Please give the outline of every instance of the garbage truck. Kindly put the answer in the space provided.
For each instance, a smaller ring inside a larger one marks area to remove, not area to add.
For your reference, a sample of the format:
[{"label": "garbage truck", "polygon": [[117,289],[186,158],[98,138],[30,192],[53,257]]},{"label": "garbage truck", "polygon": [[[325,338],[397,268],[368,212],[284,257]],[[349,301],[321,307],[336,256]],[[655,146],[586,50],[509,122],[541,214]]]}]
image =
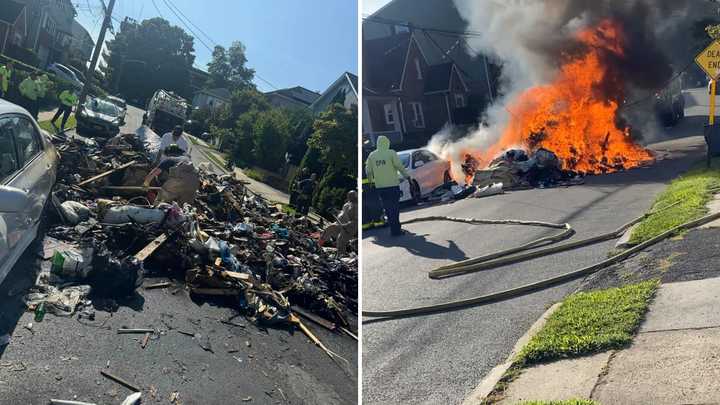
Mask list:
[{"label": "garbage truck", "polygon": [[169,91],[160,89],[156,91],[149,102],[142,122],[157,133],[162,134],[169,131],[176,125],[184,125],[187,118],[188,106],[188,102],[181,97]]}]

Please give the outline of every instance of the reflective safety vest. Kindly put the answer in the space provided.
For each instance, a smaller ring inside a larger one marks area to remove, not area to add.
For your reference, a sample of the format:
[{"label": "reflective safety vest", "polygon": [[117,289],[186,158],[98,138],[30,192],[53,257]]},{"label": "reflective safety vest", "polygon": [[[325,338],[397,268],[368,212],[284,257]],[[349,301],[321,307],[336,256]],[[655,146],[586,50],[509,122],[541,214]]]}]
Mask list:
[{"label": "reflective safety vest", "polygon": [[69,90],[65,90],[59,95],[59,99],[61,103],[65,106],[71,107],[75,105],[77,103],[78,99],[74,92],[73,92]]},{"label": "reflective safety vest", "polygon": [[4,93],[8,91],[9,82],[11,78],[12,74],[12,70],[7,67],[8,66],[3,65],[1,66],[0,67],[0,85]]},{"label": "reflective safety vest", "polygon": [[22,96],[34,101],[38,98],[40,91],[39,87],[36,81],[31,78],[32,77],[28,77],[22,81],[19,87],[20,92]]}]

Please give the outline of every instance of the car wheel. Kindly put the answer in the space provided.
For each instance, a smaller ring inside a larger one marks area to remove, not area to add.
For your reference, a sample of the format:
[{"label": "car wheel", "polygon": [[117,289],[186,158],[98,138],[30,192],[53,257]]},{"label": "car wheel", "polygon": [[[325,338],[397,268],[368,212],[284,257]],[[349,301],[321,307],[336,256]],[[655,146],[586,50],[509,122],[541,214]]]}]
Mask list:
[{"label": "car wheel", "polygon": [[446,184],[447,184],[453,181],[453,180],[448,169],[444,172],[443,179],[443,183]]},{"label": "car wheel", "polygon": [[419,204],[421,201],[421,193],[419,185],[415,180],[411,180],[409,185],[411,197],[412,201],[416,204]]}]

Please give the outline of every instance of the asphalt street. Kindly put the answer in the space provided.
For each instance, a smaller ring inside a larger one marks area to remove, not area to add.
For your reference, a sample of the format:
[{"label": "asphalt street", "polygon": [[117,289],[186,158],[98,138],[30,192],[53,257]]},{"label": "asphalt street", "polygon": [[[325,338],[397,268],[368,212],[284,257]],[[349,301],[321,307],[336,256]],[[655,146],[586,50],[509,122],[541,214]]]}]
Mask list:
[{"label": "asphalt street", "polygon": [[[365,403],[461,403],[491,369],[506,359],[515,343],[548,307],[580,286],[580,280],[517,298],[488,305],[420,317],[363,323],[363,397]],[[398,238],[388,238],[388,228],[363,233],[363,309],[372,311],[406,308],[472,297],[518,286],[584,267],[606,258],[615,241],[500,268],[443,280],[430,280],[426,273],[437,266],[523,244],[551,232],[536,228],[516,226],[479,226],[445,222],[426,222],[406,226],[411,234]],[[686,118],[674,128],[658,128],[645,135],[650,148],[657,152],[658,160],[653,166],[603,176],[587,177],[584,185],[565,188],[537,189],[514,192],[482,199],[467,199],[450,204],[407,208],[401,215],[401,221],[420,216],[439,215],[493,219],[515,219],[570,223],[577,232],[572,241],[613,230],[645,212],[669,181],[704,157],[705,147],[701,135],[707,112],[705,89],[696,89],[686,93]]]},{"label": "asphalt street", "polygon": [[[34,322],[32,313],[27,312],[21,298],[34,281],[36,274],[44,263],[36,256],[38,242],[34,242],[0,286],[0,336],[11,335],[10,345],[0,347],[0,405],[31,404],[47,404],[50,398],[118,405],[131,391],[101,376],[100,371],[105,371],[123,378],[143,390],[143,403],[205,404],[226,404],[245,403],[344,404],[357,402],[357,343],[350,337],[333,333],[311,323],[306,324],[324,344],[349,362],[333,361],[300,332],[286,328],[261,328],[235,314],[233,302],[225,300],[204,300],[191,297],[185,292],[183,274],[166,276],[163,269],[150,269],[155,275],[146,279],[146,285],[170,280],[173,287],[153,290],[139,289],[135,296],[112,303],[100,297],[92,297],[96,316],[95,321],[49,315],[41,322]],[[116,330],[123,327],[156,329],[147,347],[141,348],[142,335],[118,335]],[[129,106],[127,124],[121,132],[134,132],[141,123],[142,111]],[[169,401],[174,392],[179,395],[176,402]]]}]

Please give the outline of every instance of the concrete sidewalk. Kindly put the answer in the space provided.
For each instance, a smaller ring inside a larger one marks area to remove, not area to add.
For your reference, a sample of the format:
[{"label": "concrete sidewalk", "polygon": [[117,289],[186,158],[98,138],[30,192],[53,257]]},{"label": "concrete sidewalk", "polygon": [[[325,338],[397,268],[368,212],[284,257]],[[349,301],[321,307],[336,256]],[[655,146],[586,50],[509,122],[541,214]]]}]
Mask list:
[{"label": "concrete sidewalk", "polygon": [[501,404],[514,404],[526,400],[563,400],[575,398],[591,399],[603,404],[697,404],[720,403],[720,277],[701,280],[665,284],[660,287],[641,327],[631,346],[622,350],[610,351],[592,356],[558,361],[527,368],[510,385]]}]

